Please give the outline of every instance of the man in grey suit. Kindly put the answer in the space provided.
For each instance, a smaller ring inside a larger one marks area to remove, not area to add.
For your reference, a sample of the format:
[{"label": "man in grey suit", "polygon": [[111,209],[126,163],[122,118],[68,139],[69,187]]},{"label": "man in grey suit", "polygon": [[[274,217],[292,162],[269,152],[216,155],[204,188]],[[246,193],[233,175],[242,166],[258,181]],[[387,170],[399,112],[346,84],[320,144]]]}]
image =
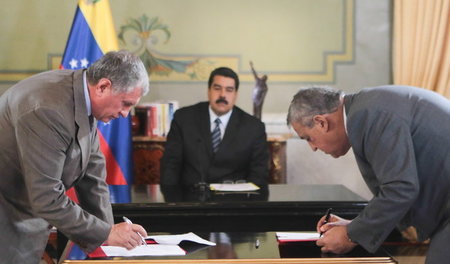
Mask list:
[{"label": "man in grey suit", "polygon": [[[127,116],[132,106],[137,104],[141,97],[148,92],[148,75],[140,59],[129,52],[122,51],[108,53],[86,70],[59,70],[42,73],[21,81],[6,91],[0,98],[0,206],[0,254],[2,263],[38,263],[45,248],[51,227],[54,226],[88,253],[104,242],[130,249],[142,243],[138,233],[146,236],[146,231],[141,226],[124,223],[114,225],[106,181],[105,160],[99,148],[99,142],[96,129],[96,120],[107,122],[120,116]],[[74,186],[77,192],[79,204],[73,203],[64,192]]]},{"label": "man in grey suit", "polygon": [[352,146],[361,174],[374,196],[363,211],[352,221],[333,215],[327,224],[324,217],[318,221],[317,230],[324,233],[323,237],[316,242],[323,252],[346,253],[358,244],[371,252],[375,251],[396,226],[402,229],[413,225],[417,230],[419,240],[431,239],[425,263],[447,263],[450,258],[450,161],[450,101],[436,93],[419,88],[404,86],[383,86],[364,89],[354,94],[344,95],[340,92],[326,87],[316,87],[300,90],[294,97],[290,105],[287,119],[301,139],[307,140],[313,151],[320,150],[336,158],[345,154]]},{"label": "man in grey suit", "polygon": [[260,185],[267,185],[268,175],[268,148],[264,124],[256,118],[246,113],[235,105],[239,86],[239,80],[237,74],[231,69],[224,67],[220,67],[211,72],[208,83],[208,96],[209,102],[203,102],[176,110],[168,136],[161,167],[161,184],[166,186],[177,185],[192,187],[200,183],[217,183],[225,181],[234,181],[243,180]]}]

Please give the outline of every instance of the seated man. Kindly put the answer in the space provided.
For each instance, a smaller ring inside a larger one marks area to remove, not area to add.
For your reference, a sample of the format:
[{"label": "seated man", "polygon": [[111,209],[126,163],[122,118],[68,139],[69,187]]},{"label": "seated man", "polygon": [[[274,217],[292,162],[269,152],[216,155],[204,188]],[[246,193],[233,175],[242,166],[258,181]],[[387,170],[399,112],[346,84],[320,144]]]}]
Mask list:
[{"label": "seated man", "polygon": [[192,187],[200,184],[242,180],[260,185],[266,185],[268,177],[268,149],[264,124],[256,118],[246,113],[238,107],[234,106],[237,96],[239,81],[237,74],[229,68],[223,67],[214,70],[210,75],[208,83],[208,96],[209,102],[203,102],[177,110],[172,121],[171,128],[168,134],[163,158],[161,164],[161,185],[180,185]]}]

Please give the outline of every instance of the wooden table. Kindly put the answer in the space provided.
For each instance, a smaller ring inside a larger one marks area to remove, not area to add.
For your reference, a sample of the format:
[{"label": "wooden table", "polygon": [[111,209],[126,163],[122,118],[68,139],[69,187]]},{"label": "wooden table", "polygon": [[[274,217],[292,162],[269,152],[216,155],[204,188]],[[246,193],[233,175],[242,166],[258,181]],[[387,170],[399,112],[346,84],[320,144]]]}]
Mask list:
[{"label": "wooden table", "polygon": [[[361,255],[348,259],[340,257],[320,256],[312,258],[308,253],[319,249],[313,245],[291,245],[279,246],[275,238],[274,231],[314,231],[317,220],[323,215],[328,208],[332,207],[335,213],[349,219],[353,218],[367,205],[367,201],[342,185],[301,185],[271,184],[257,192],[239,193],[234,194],[216,193],[203,194],[196,192],[185,201],[171,200],[170,191],[164,196],[163,188],[158,185],[135,185],[132,190],[132,204],[113,204],[114,217],[116,222],[122,221],[122,216],[126,216],[136,223],[143,225],[148,232],[179,233],[193,232],[208,240],[212,233],[226,233],[233,237],[232,241],[236,241],[232,248],[243,258],[223,259],[212,256],[210,251],[216,250],[225,254],[223,247],[214,249],[202,250],[184,257],[179,257],[132,259],[113,259],[118,263],[275,263],[396,263],[385,255],[375,254],[382,259],[371,258],[367,259]],[[394,231],[383,248],[395,258],[412,260],[412,262],[401,262],[401,264],[420,263],[426,253],[427,246],[422,244],[414,244],[403,242],[399,233]],[[63,258],[63,263],[110,263],[111,260],[102,261],[98,260],[74,260],[70,261]],[[254,250],[256,239],[262,241],[260,250]],[[248,251],[239,253],[243,248]]]},{"label": "wooden table", "polygon": [[208,232],[206,233],[197,233],[203,238],[215,242],[217,246],[204,246],[196,244],[181,243],[180,246],[188,253],[184,256],[142,257],[106,257],[98,259],[90,259],[80,251],[78,247],[69,244],[62,263],[145,263],[317,263],[397,263],[382,249],[374,254],[368,253],[360,247],[345,255],[322,254],[317,246],[313,242],[289,243],[278,243],[275,232]]},{"label": "wooden table", "polygon": [[162,188],[158,185],[134,185],[132,191],[132,203],[126,204],[113,204],[113,211],[116,221],[122,221],[121,216],[128,216],[133,222],[143,225],[146,229],[161,232],[220,231],[271,231],[294,230],[314,230],[318,219],[331,207],[334,213],[349,219],[355,218],[368,202],[342,185],[304,185],[282,184],[270,184],[255,192],[230,193],[202,191],[183,188],[176,186],[167,186]]}]

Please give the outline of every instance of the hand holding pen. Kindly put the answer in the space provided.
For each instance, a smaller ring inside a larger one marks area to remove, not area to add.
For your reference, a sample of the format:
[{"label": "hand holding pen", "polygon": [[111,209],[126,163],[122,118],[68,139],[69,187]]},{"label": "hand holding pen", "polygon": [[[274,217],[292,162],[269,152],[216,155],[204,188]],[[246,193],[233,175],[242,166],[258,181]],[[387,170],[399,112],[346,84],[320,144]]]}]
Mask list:
[{"label": "hand holding pen", "polygon": [[118,246],[126,248],[130,250],[144,243],[143,236],[147,236],[147,232],[141,225],[135,224],[130,224],[130,220],[126,221],[124,217],[124,222],[118,223],[113,225],[111,229],[107,239],[105,242],[107,245],[114,246]]},{"label": "hand holding pen", "polygon": [[[327,212],[326,213],[324,221],[319,225],[321,226],[318,226],[319,231],[321,227],[322,226],[326,224],[330,221],[330,219],[332,208],[328,208]],[[320,234],[320,236],[321,238],[324,232],[321,231]]]},{"label": "hand holding pen", "polygon": [[[329,208],[324,216],[318,221],[317,226],[317,230],[320,234],[321,238],[316,241],[316,245],[320,247],[322,253],[327,253],[344,254],[352,250],[357,244],[350,240],[347,231],[347,225],[351,223],[351,220],[344,219],[331,213],[332,209]],[[322,237],[326,232],[326,236]],[[323,226],[326,225],[326,227]]]},{"label": "hand holding pen", "polygon": [[[142,244],[143,245],[147,245],[147,244],[143,236],[138,232],[136,232],[139,236],[141,240]],[[128,217],[123,216],[123,220],[128,224],[133,224],[130,219],[126,218]]]}]

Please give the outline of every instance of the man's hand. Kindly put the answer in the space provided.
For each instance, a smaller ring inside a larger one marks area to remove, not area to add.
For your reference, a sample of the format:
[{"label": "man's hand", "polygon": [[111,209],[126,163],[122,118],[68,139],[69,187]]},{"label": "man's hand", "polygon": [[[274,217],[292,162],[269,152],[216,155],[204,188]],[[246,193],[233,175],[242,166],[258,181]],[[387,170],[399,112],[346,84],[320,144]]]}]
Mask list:
[{"label": "man's hand", "polygon": [[337,216],[332,214],[328,222],[329,223],[325,223],[325,216],[320,219],[317,224],[317,232],[324,234],[316,243],[317,246],[321,247],[321,251],[325,253],[331,252],[337,254],[343,254],[348,252],[358,245],[350,240],[347,234],[347,225],[352,221]]},{"label": "man's hand", "polygon": [[129,250],[134,248],[137,246],[142,245],[142,241],[138,233],[145,237],[147,236],[147,232],[142,226],[135,224],[130,224],[123,222],[118,224],[113,225],[113,226],[106,242],[109,246],[119,246],[127,248]]},{"label": "man's hand", "polygon": [[334,226],[334,227],[325,232],[322,237],[316,243],[317,246],[321,247],[321,250],[324,254],[329,252],[337,254],[343,254],[348,252],[352,250],[357,244],[351,241],[347,235],[347,226]]},{"label": "man's hand", "polygon": [[323,216],[317,223],[317,224],[316,228],[318,233],[322,233],[336,226],[348,225],[352,221],[340,217],[333,214],[331,214],[329,219],[327,223],[325,223],[326,216]]}]

